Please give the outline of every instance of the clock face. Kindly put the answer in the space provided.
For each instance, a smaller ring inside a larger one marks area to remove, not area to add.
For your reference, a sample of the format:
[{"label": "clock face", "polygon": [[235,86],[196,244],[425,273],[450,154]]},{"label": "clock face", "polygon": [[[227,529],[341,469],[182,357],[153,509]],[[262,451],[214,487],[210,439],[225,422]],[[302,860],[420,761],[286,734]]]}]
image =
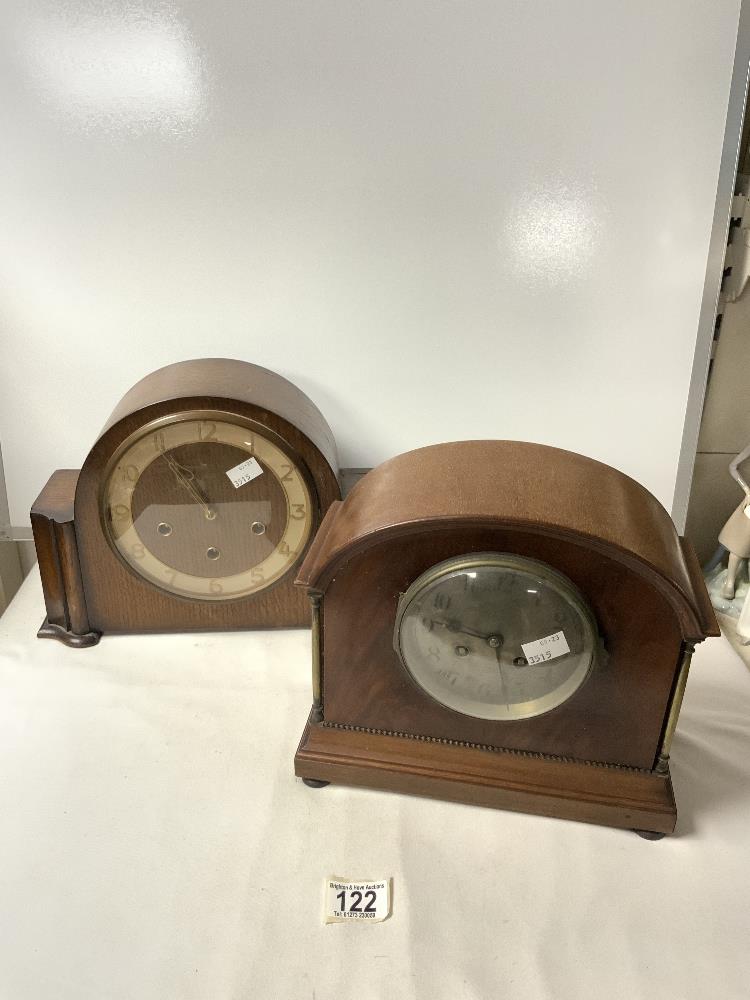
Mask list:
[{"label": "clock face", "polygon": [[229,600],[253,594],[275,583],[298,561],[310,537],[313,521],[313,507],[306,479],[291,457],[268,437],[224,413],[202,412],[159,420],[125,441],[106,477],[101,503],[103,521],[111,544],[127,564],[144,579],[173,594],[206,601]]},{"label": "clock face", "polygon": [[455,557],[432,567],[415,580],[399,602],[393,646],[415,682],[427,693],[447,708],[485,720],[518,720],[537,716],[556,708],[573,695],[585,681],[593,665],[598,642],[595,620],[575,586],[565,577],[538,560],[506,554],[484,553]]}]

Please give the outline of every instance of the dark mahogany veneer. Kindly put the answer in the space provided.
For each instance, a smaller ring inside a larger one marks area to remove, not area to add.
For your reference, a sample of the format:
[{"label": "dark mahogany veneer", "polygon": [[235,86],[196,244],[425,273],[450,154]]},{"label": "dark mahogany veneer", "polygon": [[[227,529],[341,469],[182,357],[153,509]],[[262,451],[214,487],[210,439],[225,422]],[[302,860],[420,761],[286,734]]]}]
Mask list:
[{"label": "dark mahogany veneer", "polygon": [[[666,833],[673,831],[676,815],[664,742],[673,701],[679,698],[693,644],[719,632],[694,553],[655,498],[636,482],[608,466],[570,452],[522,442],[474,441],[426,447],[386,462],[363,479],[344,502],[332,505],[300,570],[297,583],[308,589],[317,612],[314,675],[319,674],[319,693],[295,759],[296,773],[304,778],[365,785]],[[469,717],[438,704],[411,681],[392,646],[398,598],[425,569],[453,555],[485,551],[513,553],[538,558],[568,576],[584,595],[597,620],[607,650],[581,688],[558,709],[524,721],[488,721]]]}]

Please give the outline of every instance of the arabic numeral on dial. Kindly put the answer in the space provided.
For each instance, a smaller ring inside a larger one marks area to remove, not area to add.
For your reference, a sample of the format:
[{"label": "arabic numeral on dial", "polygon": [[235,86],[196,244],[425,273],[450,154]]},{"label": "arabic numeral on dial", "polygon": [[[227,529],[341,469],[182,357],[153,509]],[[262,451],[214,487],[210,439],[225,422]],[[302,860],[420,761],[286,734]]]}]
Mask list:
[{"label": "arabic numeral on dial", "polygon": [[253,584],[262,583],[265,579],[264,574],[262,569],[256,567],[251,570],[251,581]]},{"label": "arabic numeral on dial", "polygon": [[212,579],[209,584],[209,589],[210,593],[219,595],[223,593],[223,587],[221,583],[218,579]]},{"label": "arabic numeral on dial", "polygon": [[291,550],[287,542],[281,541],[279,545],[279,552],[284,556],[288,557],[294,554]]},{"label": "arabic numeral on dial", "polygon": [[435,662],[440,661],[440,653],[436,646],[430,646],[428,649],[428,657]]},{"label": "arabic numeral on dial", "polygon": [[139,470],[137,466],[129,463],[123,470],[123,476],[125,480],[133,483],[137,481],[139,476]]},{"label": "arabic numeral on dial", "polygon": [[135,543],[131,549],[131,555],[136,559],[143,559],[145,556],[145,549],[143,543]]},{"label": "arabic numeral on dial", "polygon": [[292,504],[292,511],[290,514],[291,519],[297,520],[304,519],[305,515],[305,508],[304,504]]},{"label": "arabic numeral on dial", "polygon": [[209,421],[202,421],[199,430],[199,441],[217,441],[216,434],[216,423]]},{"label": "arabic numeral on dial", "polygon": [[124,504],[116,504],[111,509],[112,517],[118,520],[129,520],[131,515],[130,508]]},{"label": "arabic numeral on dial", "polygon": [[293,478],[292,471],[292,466],[289,464],[282,464],[281,468],[287,471],[279,478],[283,482],[291,482]]}]

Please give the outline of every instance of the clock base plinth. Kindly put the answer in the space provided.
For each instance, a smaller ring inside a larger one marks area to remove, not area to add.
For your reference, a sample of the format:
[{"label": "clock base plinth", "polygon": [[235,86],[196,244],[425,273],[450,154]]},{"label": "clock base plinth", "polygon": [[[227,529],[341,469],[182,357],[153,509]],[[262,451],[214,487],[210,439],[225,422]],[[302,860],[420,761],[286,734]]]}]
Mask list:
[{"label": "clock base plinth", "polygon": [[308,721],[295,757],[295,774],[302,778],[405,793],[603,825],[662,836],[673,832],[676,824],[676,808],[669,774],[569,761],[505,751],[491,751],[423,739],[337,728]]},{"label": "clock base plinth", "polygon": [[100,640],[102,634],[96,631],[91,631],[81,634],[73,633],[61,625],[52,623],[46,617],[37,633],[37,638],[49,638],[56,639],[68,647],[77,648],[83,648],[95,646]]}]

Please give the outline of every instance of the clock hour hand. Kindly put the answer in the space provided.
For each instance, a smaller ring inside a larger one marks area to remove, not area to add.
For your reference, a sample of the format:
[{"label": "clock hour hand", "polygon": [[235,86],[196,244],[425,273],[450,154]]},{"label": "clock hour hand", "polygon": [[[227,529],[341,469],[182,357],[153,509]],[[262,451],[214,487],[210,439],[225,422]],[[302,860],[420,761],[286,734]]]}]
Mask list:
[{"label": "clock hour hand", "polygon": [[203,508],[206,518],[212,521],[216,516],[216,511],[209,505],[208,500],[193,484],[194,474],[190,471],[179,465],[174,458],[164,452],[164,458],[177,479],[197,503]]},{"label": "clock hour hand", "polygon": [[470,629],[453,622],[432,619],[430,625],[444,627],[449,631],[481,639],[488,642],[494,649],[502,645],[502,637],[497,633],[485,633]]}]

